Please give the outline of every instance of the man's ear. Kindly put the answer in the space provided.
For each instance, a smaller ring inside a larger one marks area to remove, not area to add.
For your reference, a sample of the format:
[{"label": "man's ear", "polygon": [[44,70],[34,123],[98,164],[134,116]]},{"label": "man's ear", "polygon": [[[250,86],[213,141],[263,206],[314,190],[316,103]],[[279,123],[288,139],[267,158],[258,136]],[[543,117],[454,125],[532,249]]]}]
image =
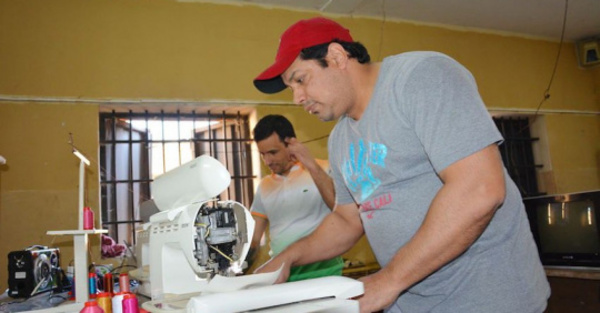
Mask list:
[{"label": "man's ear", "polygon": [[342,69],[346,67],[348,62],[349,58],[346,51],[339,43],[333,42],[328,47],[328,52],[326,58],[329,64],[335,64],[337,67]]}]

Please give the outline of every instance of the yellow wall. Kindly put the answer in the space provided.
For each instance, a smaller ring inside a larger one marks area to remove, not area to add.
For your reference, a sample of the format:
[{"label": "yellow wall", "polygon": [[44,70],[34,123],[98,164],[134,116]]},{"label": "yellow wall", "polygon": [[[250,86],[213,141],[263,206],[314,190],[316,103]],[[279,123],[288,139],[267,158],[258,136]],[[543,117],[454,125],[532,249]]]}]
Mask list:
[{"label": "yellow wall", "polygon": [[[66,143],[70,132],[74,133],[76,145],[96,161],[98,153],[98,103],[111,99],[140,100],[182,100],[209,105],[222,101],[238,104],[257,104],[259,117],[269,112],[289,112],[302,140],[316,138],[328,132],[332,124],[323,124],[297,109],[261,104],[290,103],[290,91],[275,95],[264,95],[255,90],[250,81],[274,59],[280,33],[296,20],[317,15],[313,13],[255,7],[179,2],[171,0],[54,0],[0,1],[0,154],[8,159],[8,165],[0,168],[0,291],[7,287],[6,258],[7,252],[38,243],[51,244],[52,238],[44,235],[46,229],[70,229],[74,227],[77,201],[77,160],[71,155]],[[536,109],[549,82],[558,48],[558,42],[392,21],[385,22],[381,43],[381,20],[360,18],[335,18],[351,30],[355,39],[365,44],[376,61],[387,55],[413,50],[437,50],[451,55],[471,70],[478,82],[483,99],[490,109]],[[600,188],[600,141],[598,137],[600,126],[600,76],[598,69],[582,69],[578,67],[573,43],[565,43],[550,92],[551,96],[541,109],[589,111],[597,114],[551,114],[546,116],[553,173],[558,193]],[[88,170],[88,200],[92,207],[98,208],[98,170],[95,162]],[[66,238],[56,238],[53,243],[63,250],[63,268],[73,258]],[[309,144],[316,157],[326,157],[325,139]],[[70,103],[68,99],[87,100]]]},{"label": "yellow wall", "polygon": [[550,115],[546,116],[546,121],[548,129],[548,133],[550,152],[555,181],[558,192],[570,192],[585,191],[595,189],[600,189],[600,145],[600,118],[597,116],[577,116],[561,114],[559,115]]},{"label": "yellow wall", "polygon": [[[0,291],[8,288],[7,255],[10,251],[20,250],[31,245],[43,245],[60,248],[62,260],[60,265],[65,268],[73,257],[72,236],[46,236],[46,230],[72,230],[78,228],[78,206],[79,160],[72,153],[72,147],[68,144],[71,132],[76,147],[91,159],[96,160],[98,153],[98,108],[94,105],[18,103],[2,102],[0,106],[0,152],[7,160],[6,165],[0,165],[0,253],[2,257],[0,265]],[[86,169],[85,203],[92,207],[98,217],[99,185],[97,162]],[[98,238],[93,238],[90,252],[93,258],[97,258],[99,254]]]}]

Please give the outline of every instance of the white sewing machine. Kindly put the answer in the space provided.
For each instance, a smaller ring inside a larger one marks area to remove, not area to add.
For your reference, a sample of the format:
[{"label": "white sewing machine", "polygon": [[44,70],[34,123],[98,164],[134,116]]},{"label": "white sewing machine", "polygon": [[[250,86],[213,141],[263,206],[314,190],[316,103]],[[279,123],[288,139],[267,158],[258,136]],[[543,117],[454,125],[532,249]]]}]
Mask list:
[{"label": "white sewing machine", "polygon": [[138,234],[138,255],[141,260],[140,268],[149,269],[149,274],[138,274],[133,276],[144,276],[140,292],[149,293],[152,300],[143,304],[144,309],[153,312],[231,313],[236,312],[333,312],[345,313],[358,312],[358,302],[349,299],[363,294],[363,283],[346,277],[327,277],[276,285],[272,285],[279,272],[253,275],[235,276],[241,273],[254,231],[254,221],[249,212],[242,204],[234,201],[217,201],[211,200],[229,187],[230,175],[226,168],[214,158],[204,155],[157,178],[152,184],[153,199],[160,212],[151,216],[149,221]]}]

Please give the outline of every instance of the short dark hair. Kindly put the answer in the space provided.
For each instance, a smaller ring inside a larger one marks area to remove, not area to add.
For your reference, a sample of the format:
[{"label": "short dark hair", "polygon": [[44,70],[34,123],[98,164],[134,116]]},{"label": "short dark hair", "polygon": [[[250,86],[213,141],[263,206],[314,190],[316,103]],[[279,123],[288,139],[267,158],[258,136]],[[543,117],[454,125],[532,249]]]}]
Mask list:
[{"label": "short dark hair", "polygon": [[318,45],[306,48],[300,51],[300,58],[304,60],[309,60],[313,59],[317,61],[322,67],[327,67],[328,65],[325,59],[327,54],[329,45],[334,42],[340,44],[345,50],[348,54],[348,58],[355,58],[360,64],[365,64],[370,62],[370,56],[366,48],[361,43],[357,42],[348,42],[340,41],[336,39],[328,43]]},{"label": "short dark hair", "polygon": [[253,129],[253,133],[254,141],[258,142],[267,138],[275,132],[283,143],[284,139],[288,137],[296,137],[294,129],[291,123],[288,119],[281,115],[267,115],[262,118],[259,121]]}]

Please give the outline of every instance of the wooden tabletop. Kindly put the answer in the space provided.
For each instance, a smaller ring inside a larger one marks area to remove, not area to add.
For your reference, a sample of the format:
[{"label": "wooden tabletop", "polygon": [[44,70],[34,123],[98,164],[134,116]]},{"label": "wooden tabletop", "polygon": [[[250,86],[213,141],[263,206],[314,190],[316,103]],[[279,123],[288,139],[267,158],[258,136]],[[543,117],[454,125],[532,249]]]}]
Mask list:
[{"label": "wooden tabletop", "polygon": [[545,269],[546,275],[550,277],[559,277],[580,279],[595,280],[600,280],[600,268],[582,267],[583,268],[569,267],[556,267],[546,266]]}]

